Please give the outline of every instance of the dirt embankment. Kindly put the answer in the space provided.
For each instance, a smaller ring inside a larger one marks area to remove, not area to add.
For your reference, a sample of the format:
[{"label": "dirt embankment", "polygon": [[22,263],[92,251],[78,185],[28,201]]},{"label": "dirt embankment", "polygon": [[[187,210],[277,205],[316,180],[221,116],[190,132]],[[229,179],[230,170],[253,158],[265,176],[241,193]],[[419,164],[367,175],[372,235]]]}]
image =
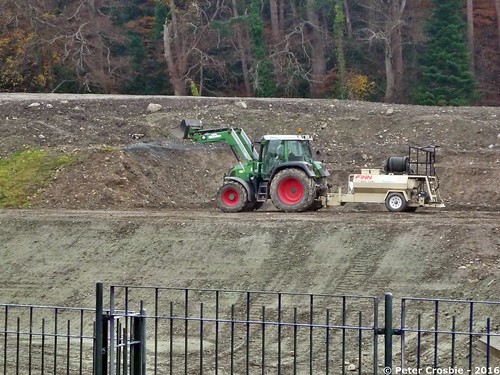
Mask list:
[{"label": "dirt embankment", "polygon": [[[94,284],[98,280],[115,283],[300,291],[379,295],[387,291],[415,296],[486,299],[499,299],[500,205],[500,108],[435,108],[329,100],[180,98],[37,95],[33,96],[1,94],[0,101],[1,158],[26,148],[40,148],[77,155],[78,163],[62,169],[32,201],[32,211],[5,210],[0,212],[1,302],[44,303],[71,305],[92,305]],[[406,154],[408,143],[440,145],[437,168],[447,209],[403,214],[388,214],[384,207],[364,205],[348,206],[313,213],[285,214],[274,211],[269,204],[256,213],[229,215],[216,211],[213,198],[226,169],[236,162],[226,146],[205,146],[172,139],[167,128],[178,125],[183,118],[199,118],[208,126],[230,125],[244,128],[252,139],[271,133],[295,133],[298,127],[315,138],[314,144],[330,170],[333,187],[346,185],[348,174],[362,167],[380,167],[389,156]],[[162,105],[158,111],[147,110],[150,103]]]},{"label": "dirt embankment", "polygon": [[[299,127],[306,133],[313,135],[318,157],[326,161],[332,175],[330,181],[334,188],[346,186],[347,176],[361,167],[381,167],[388,157],[406,155],[408,144],[440,146],[437,158],[442,194],[448,206],[461,209],[500,209],[500,196],[496,185],[500,178],[500,107],[449,108],[425,107],[334,100],[199,98],[62,95],[27,95],[1,94],[0,99],[2,145],[0,156],[6,156],[16,151],[30,147],[41,147],[78,155],[79,162],[59,175],[32,203],[33,207],[84,209],[177,208],[210,205],[224,173],[235,161],[231,151],[223,145],[200,145],[173,139],[167,129],[179,124],[183,118],[199,118],[207,127],[230,126],[242,127],[254,141],[264,134],[278,134],[295,133]],[[161,106],[156,112],[148,110],[149,103]]]}]

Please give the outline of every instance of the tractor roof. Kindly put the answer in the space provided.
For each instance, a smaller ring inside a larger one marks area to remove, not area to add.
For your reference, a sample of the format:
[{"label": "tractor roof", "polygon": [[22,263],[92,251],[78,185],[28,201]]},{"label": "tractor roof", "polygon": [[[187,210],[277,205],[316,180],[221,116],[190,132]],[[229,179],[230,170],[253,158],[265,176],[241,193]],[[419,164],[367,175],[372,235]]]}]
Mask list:
[{"label": "tractor roof", "polygon": [[312,137],[308,135],[274,135],[270,134],[272,135],[265,135],[261,138],[264,140],[288,140],[307,141],[312,141]]}]

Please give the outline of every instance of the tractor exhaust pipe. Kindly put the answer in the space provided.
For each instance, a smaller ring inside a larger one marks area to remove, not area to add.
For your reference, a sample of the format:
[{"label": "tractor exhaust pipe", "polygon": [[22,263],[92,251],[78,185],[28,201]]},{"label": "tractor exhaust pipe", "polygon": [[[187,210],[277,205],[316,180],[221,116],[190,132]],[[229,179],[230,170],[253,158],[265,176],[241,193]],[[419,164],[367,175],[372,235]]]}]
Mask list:
[{"label": "tractor exhaust pipe", "polygon": [[180,125],[170,128],[169,127],[169,131],[175,138],[182,139],[188,139],[191,132],[191,130],[198,130],[203,128],[202,124],[200,120],[192,119],[183,119],[180,124]]}]

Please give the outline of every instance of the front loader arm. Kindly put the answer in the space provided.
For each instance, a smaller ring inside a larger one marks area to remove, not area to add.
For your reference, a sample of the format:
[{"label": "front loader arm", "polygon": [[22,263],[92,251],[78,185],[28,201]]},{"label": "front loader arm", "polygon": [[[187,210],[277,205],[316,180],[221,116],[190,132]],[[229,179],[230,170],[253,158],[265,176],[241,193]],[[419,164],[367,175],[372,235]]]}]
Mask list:
[{"label": "front loader arm", "polygon": [[239,160],[244,160],[245,162],[258,161],[258,154],[249,138],[241,128],[225,128],[203,129],[200,121],[196,120],[183,120],[179,126],[171,130],[171,133],[179,138],[190,139],[198,143],[207,143],[224,142],[229,145]]}]

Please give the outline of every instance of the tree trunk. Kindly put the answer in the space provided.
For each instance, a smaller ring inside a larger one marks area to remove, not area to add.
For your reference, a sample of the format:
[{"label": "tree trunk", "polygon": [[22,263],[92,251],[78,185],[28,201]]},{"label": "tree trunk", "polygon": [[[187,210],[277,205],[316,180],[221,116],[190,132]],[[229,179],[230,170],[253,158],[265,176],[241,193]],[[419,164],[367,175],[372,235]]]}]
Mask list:
[{"label": "tree trunk", "polygon": [[311,93],[312,97],[318,97],[324,85],[323,81],[326,71],[326,62],[323,38],[321,33],[318,12],[316,8],[316,0],[307,0],[307,16],[310,26],[310,38],[312,51],[311,56]]},{"label": "tree trunk", "polygon": [[278,0],[279,15],[279,19],[278,22],[279,28],[280,38],[283,36],[285,28],[284,26],[285,20],[285,4],[286,0]]},{"label": "tree trunk", "polygon": [[399,99],[400,102],[403,97],[404,91],[404,67],[402,41],[402,33],[401,29],[402,25],[402,18],[407,0],[399,1],[393,1],[390,6],[389,15],[389,19],[387,27],[388,31],[386,36],[385,51],[386,83],[385,102],[392,103]]},{"label": "tree trunk", "polygon": [[467,19],[468,31],[467,36],[468,34],[468,44],[470,57],[471,71],[474,72],[474,64],[475,66],[474,57],[475,52],[474,41],[474,21],[473,4],[473,0],[467,0]]},{"label": "tree trunk", "polygon": [[[271,26],[273,42],[275,45],[279,43],[280,39],[280,35],[279,18],[277,0],[270,0],[270,10]],[[234,4],[235,0],[233,0],[233,6],[234,8]]]},{"label": "tree trunk", "polygon": [[174,96],[185,96],[187,93],[186,86],[184,82],[183,75],[180,70],[178,66],[174,57],[173,50],[173,43],[171,33],[176,33],[172,29],[173,27],[172,23],[166,19],[164,26],[164,34],[163,38],[164,44],[164,55],[167,65],[168,72],[171,84],[174,90]]},{"label": "tree trunk", "polygon": [[[236,37],[242,68],[242,72],[244,83],[246,96],[253,96],[252,86],[250,81],[248,65],[248,61],[245,44],[244,45],[241,27],[240,23],[236,23]],[[233,12],[234,17],[239,17],[236,0],[232,0]]]},{"label": "tree trunk", "polygon": [[347,33],[349,41],[350,40],[352,40],[353,33],[352,24],[351,18],[349,5],[348,0],[344,0],[344,14],[346,22]]}]

